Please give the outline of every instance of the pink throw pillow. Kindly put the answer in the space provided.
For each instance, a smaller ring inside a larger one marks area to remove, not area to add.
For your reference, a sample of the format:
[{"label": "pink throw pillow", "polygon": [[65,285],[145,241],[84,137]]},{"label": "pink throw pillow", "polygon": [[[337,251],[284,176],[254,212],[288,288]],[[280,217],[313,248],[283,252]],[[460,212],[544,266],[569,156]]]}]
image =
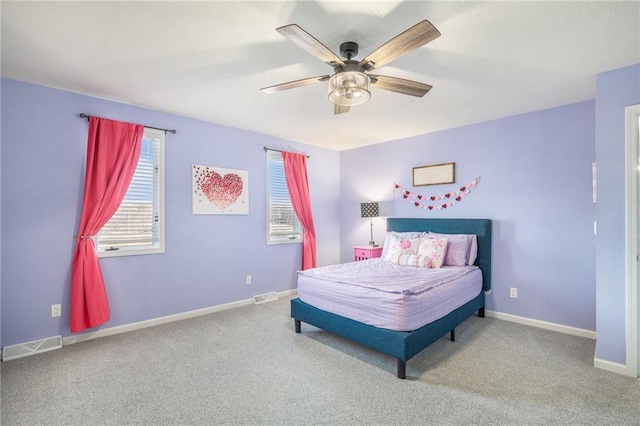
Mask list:
[{"label": "pink throw pillow", "polygon": [[420,238],[427,234],[424,232],[391,232],[387,231],[385,235],[385,240],[383,244],[383,249],[381,257],[384,258],[386,257],[388,250],[390,246],[390,242],[393,235],[399,236],[400,238],[407,239],[413,239]]},{"label": "pink throw pillow", "polygon": [[443,264],[447,248],[447,238],[429,238],[426,236],[421,239],[418,251],[418,255],[425,256],[429,257],[432,261],[432,268],[440,268]]},{"label": "pink throw pillow", "polygon": [[418,251],[421,240],[421,238],[417,238],[411,239],[403,238],[395,234],[392,234],[389,239],[389,244],[384,259],[391,261],[393,258],[403,254],[409,254],[414,255],[418,254]]}]

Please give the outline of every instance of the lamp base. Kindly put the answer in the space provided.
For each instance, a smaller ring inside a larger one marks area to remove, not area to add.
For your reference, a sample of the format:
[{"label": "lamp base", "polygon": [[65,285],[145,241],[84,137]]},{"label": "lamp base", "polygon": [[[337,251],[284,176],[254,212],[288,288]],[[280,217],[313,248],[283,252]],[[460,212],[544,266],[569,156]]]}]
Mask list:
[{"label": "lamp base", "polygon": [[370,241],[368,245],[372,246],[373,247],[377,247],[380,245],[375,244],[375,242],[374,241]]}]

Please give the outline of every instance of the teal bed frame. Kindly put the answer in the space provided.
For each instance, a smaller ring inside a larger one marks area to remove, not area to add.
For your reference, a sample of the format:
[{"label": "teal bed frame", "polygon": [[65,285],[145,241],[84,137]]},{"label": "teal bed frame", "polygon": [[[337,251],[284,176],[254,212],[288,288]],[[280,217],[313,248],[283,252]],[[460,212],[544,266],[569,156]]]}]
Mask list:
[{"label": "teal bed frame", "polygon": [[296,298],[291,300],[291,316],[294,320],[296,334],[301,332],[301,323],[303,322],[354,342],[397,358],[397,377],[402,379],[406,378],[406,362],[425,348],[449,332],[452,340],[455,340],[455,327],[477,312],[479,317],[484,317],[485,293],[491,289],[491,271],[492,221],[488,219],[431,219],[409,218],[387,218],[387,231],[404,232],[432,232],[452,234],[476,234],[478,241],[478,253],[475,263],[482,271],[483,279],[483,290],[475,298],[443,317],[415,330],[407,332],[383,329],[346,318],[314,307]]}]

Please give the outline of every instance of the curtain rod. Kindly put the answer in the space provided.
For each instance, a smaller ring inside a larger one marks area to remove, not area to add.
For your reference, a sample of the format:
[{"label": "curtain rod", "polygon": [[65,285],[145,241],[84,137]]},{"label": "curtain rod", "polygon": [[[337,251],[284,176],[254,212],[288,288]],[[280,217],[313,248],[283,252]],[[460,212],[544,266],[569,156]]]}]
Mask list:
[{"label": "curtain rod", "polygon": [[[280,150],[267,147],[263,147],[263,148],[266,152],[268,150],[277,152],[281,152],[281,153],[285,151]],[[305,154],[306,158],[310,158],[310,155],[306,155]]]},{"label": "curtain rod", "polygon": [[[149,126],[143,125],[145,127],[156,130],[164,131],[165,133],[168,132],[175,134],[176,134],[176,130],[174,129],[166,129]],[[91,116],[83,113],[80,113],[79,116],[81,118],[85,118],[88,120],[89,120]]]}]

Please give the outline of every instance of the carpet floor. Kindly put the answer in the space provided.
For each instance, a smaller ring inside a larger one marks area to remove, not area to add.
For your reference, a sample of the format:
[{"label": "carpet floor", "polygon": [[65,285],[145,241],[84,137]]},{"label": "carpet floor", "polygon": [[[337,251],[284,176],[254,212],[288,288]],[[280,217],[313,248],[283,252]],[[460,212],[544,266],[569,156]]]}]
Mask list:
[{"label": "carpet floor", "polygon": [[250,425],[357,425],[640,425],[640,380],[593,368],[595,341],[490,318],[471,317],[457,328],[455,343],[443,337],[407,363],[407,380],[396,379],[396,360],[303,323],[302,334],[295,334],[293,321],[289,316],[289,300],[283,297],[277,301],[233,309],[186,320],[71,345],[58,350],[1,363],[1,424],[6,425],[199,425],[229,424]]}]

